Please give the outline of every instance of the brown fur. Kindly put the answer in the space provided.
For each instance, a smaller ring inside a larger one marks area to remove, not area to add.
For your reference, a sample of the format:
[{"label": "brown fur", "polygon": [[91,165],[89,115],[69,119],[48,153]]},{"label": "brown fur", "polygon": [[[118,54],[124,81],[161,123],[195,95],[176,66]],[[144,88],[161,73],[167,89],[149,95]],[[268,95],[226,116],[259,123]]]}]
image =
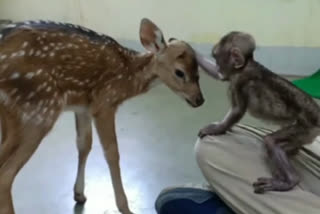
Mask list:
[{"label": "brown fur", "polygon": [[[77,202],[84,203],[86,199],[84,192],[84,175],[86,161],[91,148],[92,138],[91,123],[94,122],[109,166],[117,204],[120,211],[125,214],[132,213],[129,209],[121,178],[119,163],[119,154],[115,130],[115,114],[119,105],[126,100],[148,91],[154,81],[158,79],[164,83],[176,93],[180,95],[194,107],[200,106],[204,101],[199,85],[197,64],[193,50],[186,42],[177,41],[166,44],[160,30],[149,20],[143,19],[141,23],[140,37],[144,46],[151,52],[143,54],[123,47],[111,38],[82,27],[68,24],[58,24],[51,22],[27,22],[8,25],[0,34],[0,108],[2,131],[2,141],[0,149],[0,214],[14,214],[11,196],[11,188],[13,180],[20,169],[32,155],[42,140],[50,130],[62,111],[70,110],[75,112],[79,157],[77,178],[74,188],[74,197]],[[175,74],[177,69],[183,72],[183,76]]]}]

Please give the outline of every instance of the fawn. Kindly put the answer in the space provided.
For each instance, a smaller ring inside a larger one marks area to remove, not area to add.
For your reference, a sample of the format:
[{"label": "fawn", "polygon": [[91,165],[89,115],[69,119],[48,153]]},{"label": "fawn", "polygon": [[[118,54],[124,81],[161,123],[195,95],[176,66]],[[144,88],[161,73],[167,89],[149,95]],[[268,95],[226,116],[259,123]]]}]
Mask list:
[{"label": "fawn", "polygon": [[92,145],[92,121],[94,122],[110,170],[117,206],[120,212],[126,214],[132,213],[129,209],[121,178],[118,149],[115,128],[115,114],[119,105],[125,100],[148,91],[152,83],[158,79],[164,83],[176,93],[183,97],[191,106],[196,107],[202,105],[204,101],[199,84],[198,64],[193,49],[185,42],[177,40],[170,40],[167,45],[160,29],[149,19],[143,18],[140,24],[140,38],[142,45],[150,52],[140,53],[124,47],[111,38],[83,27],[66,23],[58,23],[50,21],[31,21],[8,24],[0,33],[0,108],[2,137],[0,147],[0,214],[14,214],[14,209],[11,194],[12,183],[16,175],[36,150],[41,141],[51,129],[61,112],[69,110],[75,112],[77,139],[77,146],[79,153],[77,176],[74,188],[74,199],[79,203],[84,203],[86,199],[84,192],[85,164]]}]

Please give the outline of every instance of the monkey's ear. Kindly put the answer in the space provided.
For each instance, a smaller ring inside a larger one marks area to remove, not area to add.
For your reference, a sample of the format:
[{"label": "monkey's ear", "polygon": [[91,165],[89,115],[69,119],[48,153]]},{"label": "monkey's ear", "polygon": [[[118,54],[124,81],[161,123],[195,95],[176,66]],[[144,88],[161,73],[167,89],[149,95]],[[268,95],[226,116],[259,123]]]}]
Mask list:
[{"label": "monkey's ear", "polygon": [[243,67],[245,64],[245,58],[242,52],[239,48],[235,47],[231,48],[231,61],[232,65],[235,69],[239,69]]}]

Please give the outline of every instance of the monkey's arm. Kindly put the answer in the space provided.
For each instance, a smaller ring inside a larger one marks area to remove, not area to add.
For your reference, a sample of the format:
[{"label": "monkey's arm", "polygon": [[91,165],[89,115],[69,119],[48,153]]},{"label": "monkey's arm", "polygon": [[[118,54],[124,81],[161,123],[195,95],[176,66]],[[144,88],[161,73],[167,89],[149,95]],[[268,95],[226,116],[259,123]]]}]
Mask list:
[{"label": "monkey's arm", "polygon": [[217,64],[212,60],[201,55],[200,53],[196,52],[196,58],[200,67],[209,75],[214,78],[220,80],[224,80],[224,76],[219,72],[219,68]]},{"label": "monkey's arm", "polygon": [[237,107],[232,107],[221,122],[219,124],[223,129],[228,130],[235,124],[240,121],[240,120],[244,115],[246,111],[246,107],[242,106],[235,106]]},{"label": "monkey's arm", "polygon": [[223,134],[228,130],[235,124],[240,121],[240,120],[244,115],[246,111],[247,107],[248,99],[247,93],[245,93],[245,90],[240,88],[238,89],[234,88],[232,92],[231,101],[232,99],[232,107],[221,122],[211,124],[205,127],[200,130],[198,136],[201,138],[207,135],[218,135]]}]

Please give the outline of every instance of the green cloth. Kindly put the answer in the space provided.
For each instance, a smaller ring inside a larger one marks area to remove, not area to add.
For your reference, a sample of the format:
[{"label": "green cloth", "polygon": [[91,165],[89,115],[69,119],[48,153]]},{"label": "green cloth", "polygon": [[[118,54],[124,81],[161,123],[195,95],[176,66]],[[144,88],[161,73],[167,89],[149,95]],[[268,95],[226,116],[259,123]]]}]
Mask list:
[{"label": "green cloth", "polygon": [[316,98],[320,99],[320,68],[317,72],[312,75],[308,77],[292,81],[294,85],[295,85],[299,88],[307,93],[313,97]]}]

